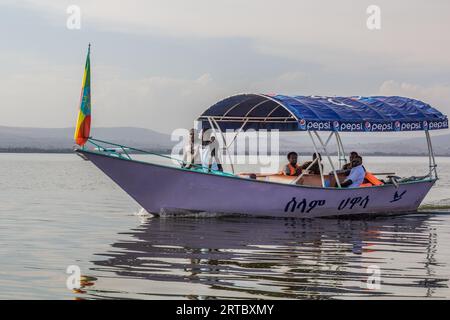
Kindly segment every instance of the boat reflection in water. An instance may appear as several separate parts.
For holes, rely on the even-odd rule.
[[[445,215],[418,215],[366,220],[335,220],[327,219],[305,220],[234,218],[221,217],[208,219],[184,218],[159,218],[149,219],[138,228],[120,236],[126,240],[114,243],[110,251],[99,255],[89,273],[99,278],[95,287],[85,288],[88,298],[114,297],[119,298],[179,298],[200,299],[223,298],[306,298],[320,299],[335,298],[361,298],[444,297],[449,295],[448,279],[447,264],[439,263],[435,257],[437,250],[437,229],[440,219],[450,219]],[[376,272],[376,268],[380,269],[380,287],[376,289]]]

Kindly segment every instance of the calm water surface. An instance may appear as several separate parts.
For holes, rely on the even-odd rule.
[[[420,214],[392,218],[363,220],[336,220],[332,219],[298,220],[214,217],[178,218],[153,218],[140,213],[140,207],[91,164],[73,155],[23,154],[0,154],[0,298],[71,299],[134,298],[140,299],[291,298],[335,299],[364,298],[450,298],[450,158],[437,158],[441,179],[426,199]],[[376,172],[395,168],[399,175],[420,175],[426,171],[427,159],[418,157],[400,158],[374,158],[365,158],[366,165]],[[83,275],[93,277],[84,282],[81,290],[74,292],[66,288],[66,267],[78,264]],[[378,266],[381,274],[380,289],[367,289],[368,267]]]

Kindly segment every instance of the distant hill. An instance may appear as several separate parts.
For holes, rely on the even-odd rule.
[[[73,136],[74,128],[29,128],[0,126],[0,151],[7,152],[26,152],[41,151],[56,152],[71,151],[74,145]],[[364,155],[390,154],[395,155],[417,155],[428,154],[425,137],[414,137],[408,138],[404,136],[396,138],[393,135],[389,136],[381,134],[376,136],[372,135],[349,134],[342,136],[346,152],[354,150]],[[170,150],[175,143],[170,140],[170,135],[157,132],[149,129],[129,127],[114,127],[112,128],[93,128],[92,133],[94,137],[120,144],[151,150]],[[313,149],[309,137],[305,134],[298,135],[293,133],[281,135],[280,153],[286,153],[292,150],[303,153],[312,153]],[[436,155],[450,156],[450,134],[437,135],[433,134],[433,144]],[[335,147],[333,139],[330,143],[329,151],[334,153]]]
[[[396,138],[392,136],[385,136],[382,134],[376,136],[372,135],[360,135],[356,133],[346,135],[342,135],[343,142],[346,152],[355,151],[363,155],[428,155],[428,149],[425,136],[421,137],[401,138]],[[281,152],[285,153],[292,150],[306,153],[310,153],[314,152],[309,137],[305,136],[302,139],[290,137],[283,137],[281,145]],[[435,154],[441,156],[450,156],[450,134],[432,135],[432,143]],[[330,142],[328,148],[330,153],[336,153],[336,146],[333,138]]]
[[[34,128],[8,127],[0,126],[0,149],[14,149],[20,151],[19,149],[64,150],[69,150],[73,148],[74,144],[73,138],[74,128]],[[171,136],[147,129],[128,127],[116,127],[114,128],[93,128],[92,133],[96,138],[113,142],[125,145],[131,145],[138,148],[145,148],[158,150],[165,149],[171,149],[174,143],[169,140]]]
[[[425,137],[421,138],[412,138],[395,141],[384,143],[374,143],[366,144],[362,142],[352,144],[347,147],[346,150],[354,149],[357,150],[363,154],[381,154],[404,155],[428,155],[428,149]],[[445,135],[432,137],[432,143],[435,155],[440,156],[450,156],[450,133]]]

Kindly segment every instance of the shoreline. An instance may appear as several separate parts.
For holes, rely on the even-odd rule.
[[[0,154],[73,154],[75,150],[71,149],[51,149],[29,148],[0,148]],[[412,154],[404,153],[391,153],[375,152],[370,153],[364,153],[364,156],[394,157],[428,157],[428,153],[410,153]],[[170,154],[170,150],[166,149],[150,149],[146,150],[153,153],[166,154]],[[450,154],[442,153],[442,154],[437,152],[435,155],[437,157],[450,157]],[[278,155],[283,156],[287,155],[287,152],[282,152]],[[304,153],[303,155],[307,156],[312,155],[312,153]],[[330,153],[330,156],[337,156],[337,153]]]
[[[0,154],[55,154],[72,154],[74,153],[74,149],[52,149],[30,148],[0,148]],[[166,154],[170,153],[170,149],[149,149],[148,152],[164,154]]]

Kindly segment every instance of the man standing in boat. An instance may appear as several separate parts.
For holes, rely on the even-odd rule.
[[[188,144],[184,147],[183,158],[182,168],[191,169],[197,169],[202,168],[201,153],[201,149],[196,138],[196,132],[194,128],[189,131],[189,140]]]
[[[223,169],[220,158],[219,145],[217,141],[214,136],[211,136],[210,140],[207,144],[208,156],[208,172],[211,172],[213,161],[217,164],[218,171],[223,172]]]

